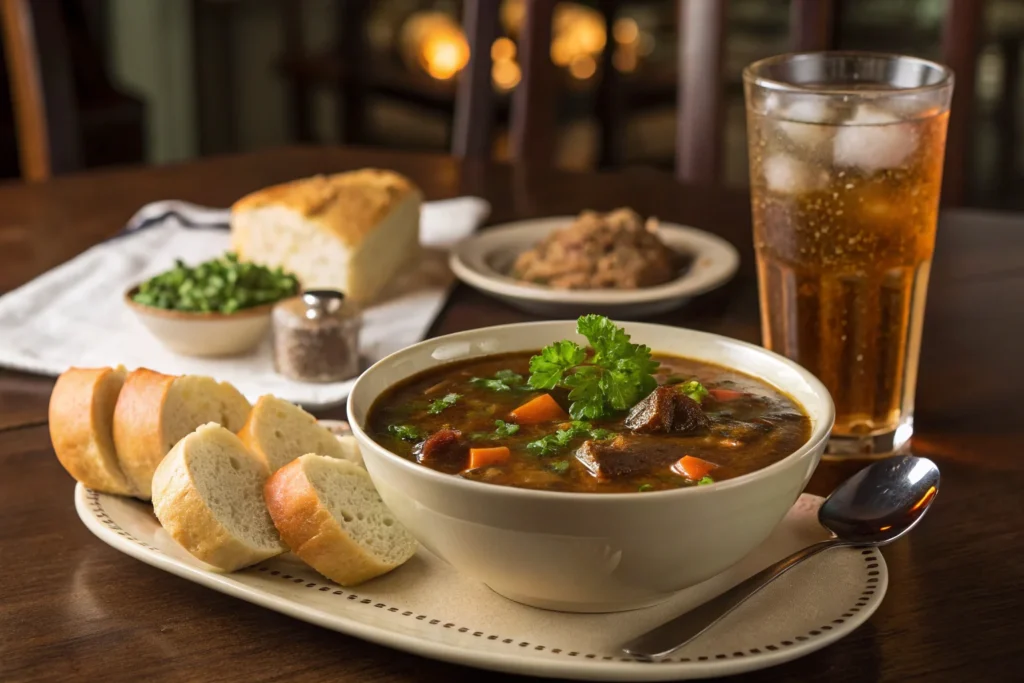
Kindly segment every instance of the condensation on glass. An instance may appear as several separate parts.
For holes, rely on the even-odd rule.
[[[892,55],[828,52],[786,55],[756,62],[744,71],[755,243],[764,346],[798,362],[824,381],[836,404],[836,421],[828,452],[839,454],[883,454],[901,450],[912,434],[914,396],[927,284],[934,246],[952,79],[949,69],[926,60]]]

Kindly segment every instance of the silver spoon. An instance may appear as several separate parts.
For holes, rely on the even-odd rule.
[[[627,654],[646,659],[656,659],[664,657],[696,638],[764,587],[793,567],[807,559],[829,549],[847,546],[881,546],[891,543],[911,529],[925,514],[938,492],[940,477],[938,467],[930,460],[911,456],[898,456],[879,461],[863,469],[840,485],[819,508],[818,521],[834,534],[832,538],[813,544],[770,566],[708,602],[626,643],[621,649]]]

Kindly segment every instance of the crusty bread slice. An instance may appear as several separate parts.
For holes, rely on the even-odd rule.
[[[315,418],[298,406],[271,395],[264,395],[257,400],[239,434],[242,441],[253,451],[265,459],[271,471],[276,471],[296,458],[307,453],[314,453],[350,460],[350,451],[329,430],[317,423]]]
[[[114,410],[113,436],[120,464],[141,498],[148,499],[151,494],[151,479],[158,464],[175,444],[199,426],[209,422],[215,422],[234,432],[242,427],[250,410],[250,404],[232,385],[202,376],[170,376],[140,367],[128,374]]]
[[[114,445],[112,427],[115,406],[125,378],[125,367],[116,368],[70,368],[59,376],[50,397],[49,408],[49,428],[52,444],[58,459],[71,476],[90,489],[120,495],[136,495],[136,490],[120,467]]]
[[[306,454],[280,469],[267,480],[263,490],[267,507],[282,538],[295,554],[323,575],[343,586],[355,585],[390,571],[407,561],[415,552],[417,544],[411,535],[393,516],[383,503],[366,471],[352,462],[315,454]]]
[[[336,436],[341,447],[343,455],[341,457],[362,467],[366,467],[357,441],[355,437],[348,435],[342,436]]]
[[[236,435],[219,425],[211,423],[200,427],[179,441],[159,464],[152,478],[152,492],[154,511],[164,529],[193,556],[219,569],[232,571],[278,555],[285,550],[264,504],[262,490],[269,473],[264,462],[245,447]]]

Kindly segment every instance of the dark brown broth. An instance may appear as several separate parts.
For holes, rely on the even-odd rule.
[[[555,432],[564,421],[522,426],[515,435],[492,439],[496,420],[512,421],[509,412],[545,391],[528,390],[495,391],[470,384],[472,377],[492,378],[499,370],[511,370],[527,378],[530,353],[515,353],[449,364],[423,372],[388,390],[371,406],[367,430],[374,440],[395,453],[415,461],[414,442],[404,441],[387,432],[390,425],[411,425],[428,435],[444,428],[458,429],[471,447],[508,446],[512,457],[504,464],[466,471],[448,468],[449,473],[476,481],[536,489],[583,492],[632,492],[692,486],[696,483],[674,473],[668,465],[687,454],[718,464],[712,475],[715,481],[732,478],[761,469],[792,453],[809,439],[810,419],[795,401],[765,383],[745,374],[709,363],[673,356],[655,355],[661,365],[656,376],[660,384],[696,379],[708,387],[744,391],[752,397],[722,402],[707,397],[702,405],[712,420],[711,429],[696,435],[665,434],[633,436],[666,453],[670,461],[655,471],[614,480],[599,480],[573,456],[585,439],[579,436],[557,455],[540,457],[528,451],[526,444]],[[624,413],[610,418],[590,421],[593,426],[625,434]],[[427,412],[431,402],[453,392],[462,397],[452,406],[433,416]],[[550,392],[565,409],[570,404],[564,391]]]

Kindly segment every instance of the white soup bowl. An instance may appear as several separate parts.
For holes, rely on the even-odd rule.
[[[390,452],[366,434],[368,412],[384,391],[410,377],[443,364],[495,354],[535,350],[560,339],[578,339],[574,321],[518,324],[471,330],[421,342],[375,363],[356,383],[348,400],[348,416],[368,471],[387,506],[425,547],[451,564],[455,569],[510,599],[535,607],[578,612],[619,611],[653,605],[732,566],[765,540],[800,495],[818,463],[834,420],[833,402],[824,386],[810,373],[789,360],[757,346],[708,333],[653,324],[624,323],[632,341],[649,345],[655,352],[708,361],[754,375],[797,400],[811,418],[811,436],[807,443],[773,464],[749,474],[710,485],[644,493],[574,493],[524,489],[476,482],[436,471]]]

